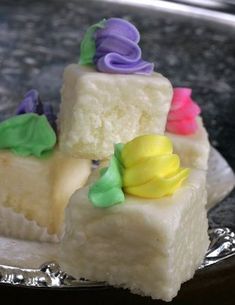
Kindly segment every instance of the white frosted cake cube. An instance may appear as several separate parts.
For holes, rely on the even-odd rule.
[[[59,121],[60,135],[59,146],[61,150],[76,157],[84,157],[94,159],[104,159],[110,156],[113,151],[113,144],[121,142],[125,143],[139,135],[151,133],[163,134],[165,130],[166,121],[173,93],[172,87],[169,81],[159,73],[154,73],[150,76],[140,75],[129,75],[101,73],[89,68],[81,67],[75,64],[71,64],[65,70],[62,91],[62,102],[60,108]]]
[[[89,160],[76,159],[67,156],[55,149],[52,155],[44,159],[39,159],[35,157],[21,157],[13,154],[9,151],[0,151],[0,170],[1,174],[0,183],[0,233],[3,235],[26,239],[55,240],[62,233],[64,218],[64,210],[68,202],[70,197],[74,191],[84,185],[90,173],[91,163]]]
[[[208,226],[205,208],[206,201],[205,178],[205,172],[191,169],[189,178],[175,194],[161,199],[142,199],[126,195],[125,203],[108,208],[96,208],[88,201],[88,186],[77,191],[72,197],[66,210],[65,233],[61,246],[61,262],[63,269],[73,276],[98,281],[104,281],[113,286],[127,288],[136,293],[154,298],[169,301],[176,295],[182,283],[193,277],[195,271],[202,262],[209,243],[207,231]]]
[[[179,135],[167,132],[166,134],[171,140],[173,144],[174,148],[174,152],[179,155],[182,162],[183,166],[206,170],[208,169],[208,161],[210,149],[210,145],[207,132],[204,126],[201,118],[199,117],[197,120],[198,125],[198,129],[195,134],[184,136],[186,135]]]

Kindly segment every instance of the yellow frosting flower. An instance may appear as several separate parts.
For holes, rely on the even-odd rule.
[[[147,198],[159,198],[164,196],[173,194],[181,185],[184,180],[189,176],[189,169],[180,167],[180,160],[177,154],[173,154],[172,144],[168,137],[157,135],[145,135],[138,137],[124,145],[123,149],[121,153],[121,158],[123,166],[123,186],[126,193],[137,196]]]

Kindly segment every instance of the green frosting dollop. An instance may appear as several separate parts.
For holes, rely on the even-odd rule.
[[[96,47],[94,38],[94,34],[97,29],[102,28],[105,26],[105,19],[104,19],[99,22],[95,24],[88,28],[81,43],[80,50],[80,55],[79,64],[84,65],[93,65],[93,58],[95,54],[96,50]]]
[[[122,176],[121,172],[122,170],[122,166],[119,160],[120,152],[122,148],[122,144],[116,144],[115,147],[115,153],[111,158],[109,166],[100,170],[100,177],[94,184],[89,187],[88,197],[95,207],[104,208],[112,206],[116,204],[121,203],[125,201],[125,197],[124,193],[122,189]]]
[[[14,153],[20,156],[28,156],[32,155],[39,158],[45,157],[49,153],[51,152],[56,143],[56,135],[54,131],[50,125],[45,115],[38,115],[33,113],[29,113],[12,117],[0,123],[0,149],[9,149]]]

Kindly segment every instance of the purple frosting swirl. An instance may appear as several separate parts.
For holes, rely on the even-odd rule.
[[[139,33],[135,26],[125,20],[117,18],[110,18],[105,22],[105,27],[97,30],[95,34],[96,50],[94,61],[96,65],[97,70],[101,72],[109,73],[132,74],[143,74],[148,75],[153,72],[154,64],[144,61],[141,57],[142,53],[140,48],[138,44],[140,37]]]
[[[56,131],[57,127],[56,126],[56,121],[57,117],[54,113],[52,106],[49,104],[42,104],[38,91],[34,89],[30,89],[25,95],[23,100],[19,105],[16,111],[16,115],[19,115],[29,113],[35,113],[39,115],[44,115],[48,118],[47,119],[55,131]]]
[[[27,113],[36,113],[40,115],[44,114],[43,113],[43,105],[40,99],[38,91],[34,89],[30,89],[25,95],[23,100],[19,105],[16,111],[16,114],[19,115]]]

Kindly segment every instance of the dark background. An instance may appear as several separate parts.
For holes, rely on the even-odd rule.
[[[51,102],[57,111],[60,100],[60,90],[63,68],[71,62],[77,62],[79,55],[79,47],[81,39],[87,27],[105,17],[123,17],[135,23],[141,34],[141,43],[144,59],[155,62],[155,69],[169,78],[174,86],[187,86],[193,88],[193,98],[202,106],[202,115],[209,133],[211,144],[220,151],[235,170],[235,43],[235,18],[233,24],[223,24],[219,20],[213,22],[201,17],[194,17],[189,12],[188,16],[160,11],[153,8],[142,8],[131,6],[124,6],[98,1],[60,0],[48,1],[0,0],[0,120],[12,115],[17,105],[22,99],[26,91],[32,88],[38,89],[41,95],[42,100]],[[225,262],[213,267],[197,272],[195,278],[184,285],[179,295],[171,304],[235,304],[235,259],[230,259]],[[133,295],[123,290],[112,289],[83,291],[79,290],[68,291],[40,290],[16,288],[0,286],[0,293],[18,297],[37,297],[47,304],[53,299],[67,300],[79,304],[118,304],[122,303],[131,304],[161,304],[161,302]],[[235,191],[209,213],[210,227],[227,226],[235,230]]]

